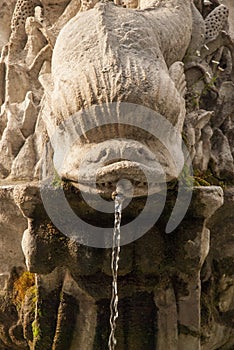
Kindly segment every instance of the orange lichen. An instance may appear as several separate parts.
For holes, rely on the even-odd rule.
[[[21,305],[24,299],[27,292],[31,287],[35,286],[35,274],[25,271],[15,280],[13,286],[13,290],[14,302],[16,306]]]

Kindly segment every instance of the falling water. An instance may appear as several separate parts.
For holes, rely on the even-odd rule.
[[[118,267],[120,251],[120,230],[121,220],[122,204],[124,199],[121,194],[117,194],[114,198],[115,202],[115,220],[113,232],[112,255],[111,261],[112,279],[113,277],[112,284],[112,295],[110,305],[110,324],[111,330],[109,338],[108,347],[109,345],[109,350],[114,350],[117,343],[115,336],[116,327],[116,323],[118,316],[118,288],[117,283],[118,271]]]

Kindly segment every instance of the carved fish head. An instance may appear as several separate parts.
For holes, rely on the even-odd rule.
[[[44,108],[44,118],[54,151],[54,161],[57,172],[61,177],[88,192],[97,192],[105,195],[113,192],[119,180],[128,179],[134,187],[134,196],[142,196],[159,191],[162,184],[177,177],[181,170],[184,158],[181,149],[181,129],[185,111],[183,99],[179,91],[184,90],[183,67],[182,63],[176,65],[177,70],[168,69],[159,48],[154,32],[155,28],[151,28],[147,19],[133,10],[120,8],[111,4],[100,3],[94,8],[77,16],[68,23],[60,33],[53,52],[52,63],[51,86],[46,88],[47,96]],[[149,34],[144,40],[137,42],[135,36],[142,26],[149,27]],[[90,21],[98,26],[87,26]],[[175,87],[181,82],[181,90]],[[127,27],[130,20],[131,30]],[[126,23],[123,25],[121,15]],[[127,41],[122,44],[122,38]],[[110,24],[110,15],[113,20]]]
[[[91,193],[98,193],[109,198],[121,179],[127,180],[131,183],[134,190],[133,196],[144,196],[160,191],[165,183],[177,177],[183,166],[184,158],[181,149],[181,139],[176,130],[167,120],[154,111],[142,106],[122,102],[105,105],[95,105],[88,109],[79,111],[64,121],[51,133],[50,137],[54,153],[54,165],[59,175],[63,180],[68,181],[83,191]]]

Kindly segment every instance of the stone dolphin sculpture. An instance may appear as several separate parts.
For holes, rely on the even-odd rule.
[[[180,136],[185,115],[185,104],[184,97],[186,86],[182,61],[191,40],[193,3],[189,0],[160,0],[151,4],[142,2],[139,9],[126,9],[111,2],[98,2],[93,9],[78,14],[65,25],[57,38],[52,58],[52,70],[50,82],[46,84],[46,97],[44,101],[43,116],[54,150],[55,158],[58,159],[67,140],[71,139],[61,166],[57,167],[58,174],[64,179],[72,182],[79,187],[83,185],[89,191],[89,182],[92,172],[96,172],[99,193],[113,189],[119,179],[126,178],[136,185],[135,195],[144,195],[147,190],[145,178],[140,169],[152,178],[153,174],[158,174],[150,192],[156,192],[156,183],[160,182],[161,165],[167,181],[177,177],[183,165],[183,160],[179,154],[177,159],[173,159],[181,146],[181,141],[175,148],[174,156],[157,140],[144,130],[144,121],[141,129],[129,125],[128,119],[123,123],[124,115],[120,122],[117,111],[119,104],[133,104],[154,112],[169,122]],[[84,125],[88,119],[92,120],[92,130],[87,130]],[[115,109],[115,117],[108,118],[107,113],[110,108]],[[85,169],[79,173],[79,169],[82,162],[86,164]],[[162,127],[156,123],[151,125],[152,129]],[[160,165],[154,166],[154,156]],[[108,106],[101,112],[103,105]],[[91,149],[95,151],[87,156]],[[89,117],[87,111],[92,110]],[[170,140],[170,132],[166,137]],[[83,136],[78,130],[83,130]],[[55,137],[55,130],[59,130]],[[73,137],[77,132],[77,139]],[[95,106],[99,106],[98,112]]]

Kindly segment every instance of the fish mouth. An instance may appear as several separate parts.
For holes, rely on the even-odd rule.
[[[96,174],[88,172],[84,174],[80,174],[79,181],[77,182],[72,182],[73,186],[77,187],[82,191],[94,194],[98,194],[108,198],[115,192],[121,183],[126,183],[122,189],[122,194],[126,197],[141,197],[160,192],[165,184],[165,176],[155,167],[136,162],[127,160],[120,160],[102,167],[97,170]]]
[[[177,174],[173,163],[162,150],[160,152],[157,147],[157,152],[151,148],[135,140],[117,139],[102,142],[94,145],[87,149],[83,148],[82,153],[78,147],[73,149],[67,158],[63,168],[59,175],[64,179],[71,182],[77,188],[87,193],[98,194],[107,197],[111,197],[111,194],[115,191],[119,184],[123,179],[128,184],[123,193],[126,197],[136,197],[147,196],[159,192],[165,187],[165,183],[175,178]],[[80,154],[80,158],[77,162],[77,160]]]
[[[124,192],[124,196],[137,197],[146,196],[160,191],[162,186],[166,181],[165,173],[166,175],[165,167],[162,166],[163,159],[160,160],[159,153],[155,154],[150,148],[138,141],[126,139],[116,140],[103,141],[88,150],[79,164],[75,164],[72,160],[78,152],[74,150],[71,152],[70,159],[67,160],[70,170],[63,174],[63,178],[71,181],[74,186],[87,193],[99,194],[105,197],[110,197],[118,186],[119,181],[127,179],[128,185]],[[69,168],[65,166],[66,170]]]

